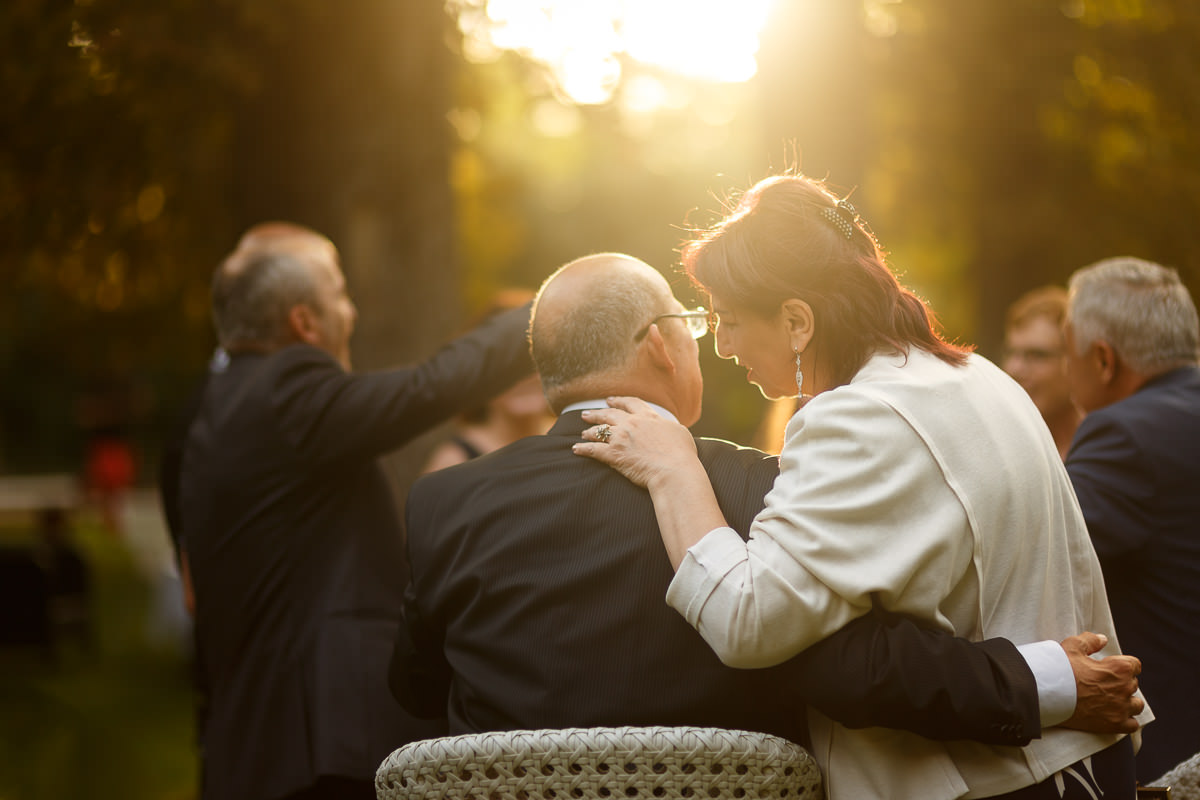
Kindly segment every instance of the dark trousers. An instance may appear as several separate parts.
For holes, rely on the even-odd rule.
[[[373,782],[357,780],[343,777],[323,776],[313,785],[303,790],[288,795],[279,800],[375,800],[376,794]]]
[[[1105,800],[1136,800],[1136,786],[1134,758],[1131,739],[1127,736],[1115,744],[1090,756],[1090,770],[1084,760],[1075,763],[1040,783],[1001,795],[994,796],[994,800],[1094,800],[1099,797]]]

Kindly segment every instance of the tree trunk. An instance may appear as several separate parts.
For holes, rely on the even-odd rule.
[[[459,278],[454,249],[453,199],[448,176],[451,53],[446,45],[450,21],[440,0],[358,0],[345,4],[284,1],[278,16],[285,28],[271,32],[261,52],[262,86],[241,109],[236,150],[236,184],[232,198],[243,228],[264,220],[288,220],[308,225],[329,236],[339,248],[349,288],[360,313],[352,350],[357,370],[410,363],[426,356],[457,329],[461,318]],[[424,449],[420,444],[405,449],[395,461],[396,474],[405,487],[418,468]]]

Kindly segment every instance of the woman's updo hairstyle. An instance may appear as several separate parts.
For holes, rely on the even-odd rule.
[[[921,299],[897,282],[877,241],[849,203],[836,197],[822,182],[795,173],[766,178],[747,190],[726,217],[709,229],[699,231],[682,249],[683,267],[696,285],[737,309],[771,319],[786,299],[797,298],[811,306],[816,321],[815,353],[837,386],[848,382],[877,350],[907,353],[913,345],[957,366],[965,362],[969,349],[949,344],[935,331],[933,319]]]

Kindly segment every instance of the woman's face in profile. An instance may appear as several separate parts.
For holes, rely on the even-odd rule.
[[[797,396],[795,376],[795,355],[792,351],[788,334],[781,313],[767,318],[748,310],[733,308],[716,295],[712,295],[714,344],[717,355],[723,359],[733,360],[747,370],[747,381],[757,386],[765,397],[774,399]]]

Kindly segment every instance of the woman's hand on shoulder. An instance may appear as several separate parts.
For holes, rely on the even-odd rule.
[[[690,461],[697,462],[695,440],[686,427],[661,415],[645,401],[631,397],[608,398],[609,408],[583,411],[583,419],[593,425],[583,431],[584,441],[573,445],[576,454],[595,459],[611,466],[635,484],[649,488],[669,479],[672,473]]]

